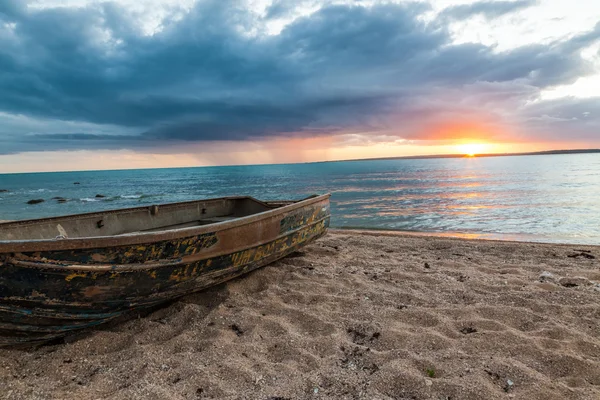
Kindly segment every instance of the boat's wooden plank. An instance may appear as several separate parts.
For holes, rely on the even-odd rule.
[[[0,240],[19,240],[52,239],[61,236],[72,238],[106,236],[127,234],[133,232],[147,232],[174,229],[178,226],[183,227],[187,224],[191,226],[202,225],[195,222],[202,220],[232,216],[241,217],[267,211],[269,207],[251,198],[224,198],[188,203],[180,203],[121,210],[112,210],[104,212],[30,221],[17,221],[3,225],[0,231]]]
[[[146,229],[138,232],[152,232],[168,230],[173,229],[179,229],[191,227],[196,226],[205,225],[227,221],[235,219],[240,217],[229,215],[227,216],[221,216],[209,218],[205,218],[198,220],[177,224],[165,226],[158,227],[150,229]],[[125,234],[131,234],[130,232]]]
[[[210,224],[223,222],[232,220],[238,218],[240,218],[236,216],[219,216],[221,217],[206,218],[199,221],[202,224]]]

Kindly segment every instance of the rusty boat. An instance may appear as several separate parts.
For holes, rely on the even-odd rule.
[[[330,218],[329,198],[328,194],[297,201],[262,202],[251,197],[232,197],[140,207],[34,220],[0,223],[0,346],[43,343],[82,329],[102,324],[128,312],[156,306],[176,298],[234,278],[277,260],[303,247],[326,233]]]

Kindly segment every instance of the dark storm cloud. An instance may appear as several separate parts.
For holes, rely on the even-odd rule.
[[[507,2],[484,2],[449,8],[437,20],[425,24],[420,17],[430,8],[424,4],[357,6],[327,6],[286,26],[279,35],[248,35],[260,23],[235,2],[201,1],[180,20],[166,19],[160,32],[146,36],[139,34],[130,17],[115,2],[81,8],[27,9],[18,1],[0,3],[0,20],[10,24],[0,31],[0,112],[49,119],[118,126],[138,131],[139,135],[66,134],[37,131],[16,137],[14,132],[0,132],[0,153],[45,149],[138,148],[161,146],[171,141],[242,140],[261,137],[327,133],[353,130],[390,131],[415,139],[424,138],[416,120],[476,114],[480,104],[468,100],[488,93],[492,106],[508,107],[548,86],[569,83],[592,70],[578,53],[600,37],[600,25],[593,31],[550,45],[530,45],[499,53],[481,44],[453,45],[447,26],[447,18],[464,18],[478,13],[490,19],[534,4],[529,1]],[[269,18],[291,13],[292,2],[278,1],[267,12]],[[482,94],[482,82],[505,88]],[[460,105],[455,96],[444,99],[444,93],[453,93],[465,99]]]

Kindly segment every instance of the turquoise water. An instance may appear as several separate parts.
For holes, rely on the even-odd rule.
[[[0,220],[26,219],[152,204],[235,195],[250,195],[264,200],[299,199],[314,193],[332,193],[332,227],[398,230],[453,234],[474,237],[574,243],[600,244],[600,154],[580,154],[481,158],[386,160],[277,165],[54,173],[18,174],[0,175],[0,189],[10,190],[0,194]],[[33,205],[25,204],[29,199],[45,199],[44,203]],[[59,203],[51,197],[67,197],[67,203]],[[97,193],[107,197],[96,198]]]

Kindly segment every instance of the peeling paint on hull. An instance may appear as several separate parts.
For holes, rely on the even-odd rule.
[[[241,223],[202,228],[202,232],[171,240],[171,244],[166,240],[132,246],[118,246],[107,248],[97,248],[0,253],[0,346],[45,342],[65,335],[71,332],[102,324],[128,312],[155,306],[173,299],[232,279],[275,261],[301,248],[325,234],[329,224],[329,196],[323,196],[293,204],[265,213],[265,218],[253,217],[249,224],[241,219]]]

